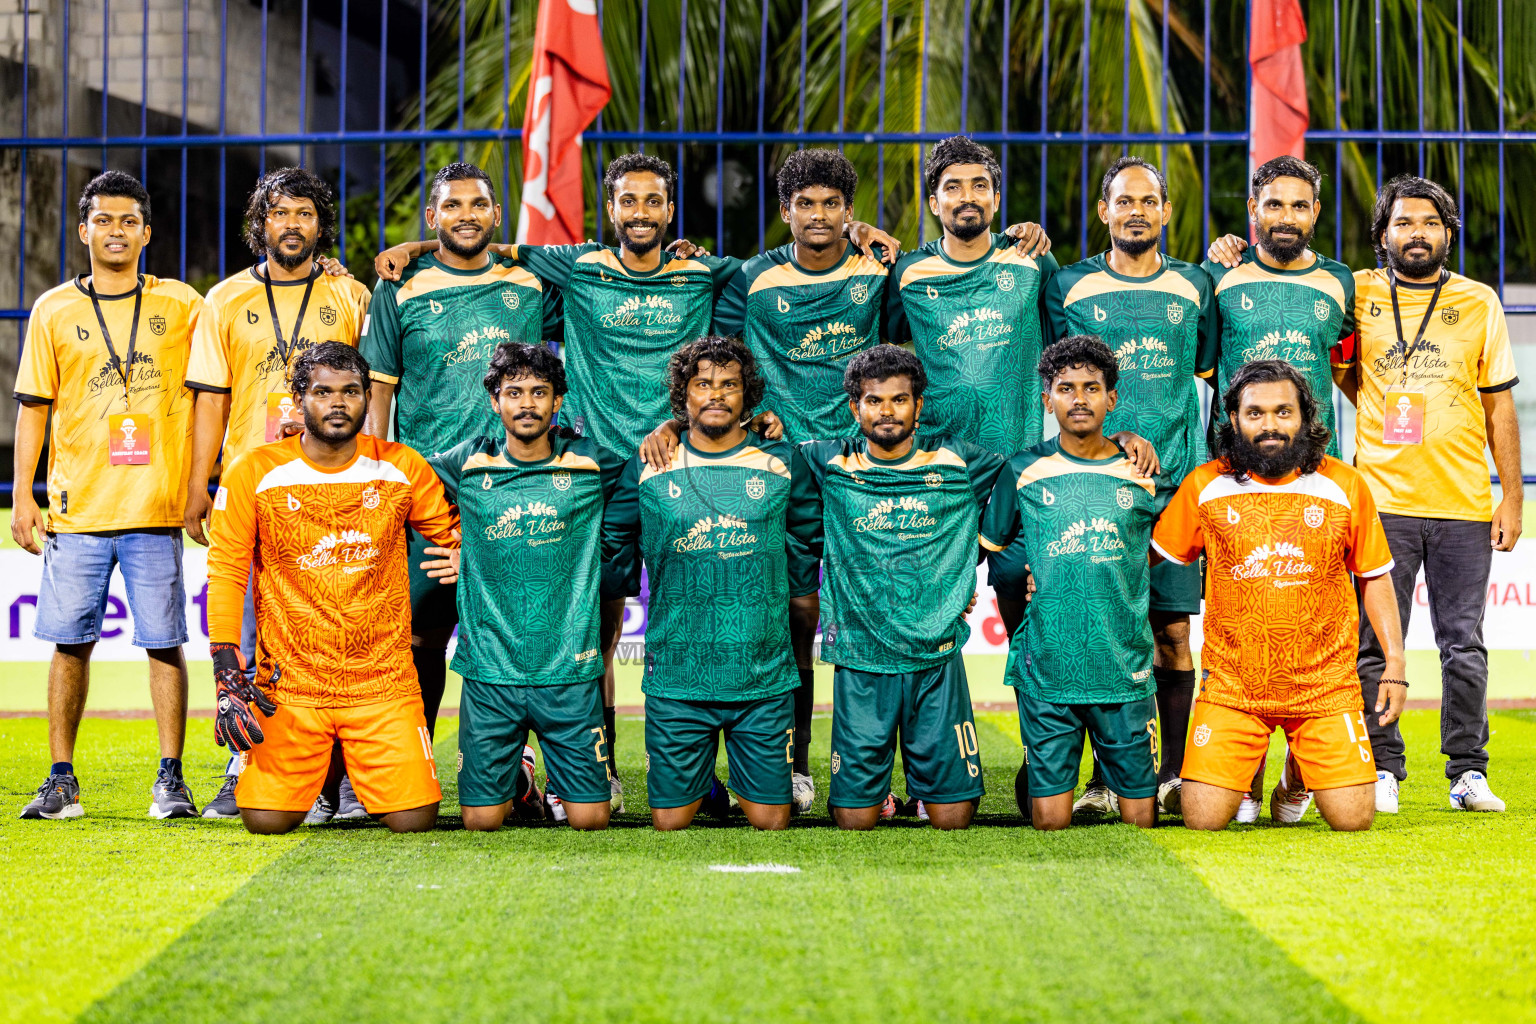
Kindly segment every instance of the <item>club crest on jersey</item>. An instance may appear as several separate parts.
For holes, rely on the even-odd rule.
[[[997,276],[997,282],[999,289],[1005,292],[1012,291],[1015,285],[1015,280],[1011,271],[1003,270]]]
[[[687,275],[678,273],[671,276],[671,285],[676,289],[680,289],[687,286]]]
[[[157,315],[149,317],[148,322],[151,332],[157,336],[163,336],[166,329],[166,319],[162,316]]]
[[[1240,307],[1246,311],[1254,309],[1254,303],[1250,297],[1245,293],[1240,296]]]
[[[1303,520],[1306,526],[1314,529],[1320,527],[1324,520],[1324,510],[1321,506],[1315,505],[1309,505],[1304,511],[1303,516]]]
[[[1314,316],[1320,321],[1327,321],[1331,314],[1330,304],[1324,299],[1317,299],[1314,304]]]
[[[865,282],[860,281],[853,284],[850,290],[850,298],[856,304],[861,305],[865,303],[869,296],[869,289]]]
[[[571,485],[571,474],[565,470],[559,470],[552,475],[551,481],[554,488],[558,491],[565,491],[569,489]]]
[[[1167,307],[1167,319],[1170,324],[1177,325],[1182,323],[1184,315],[1184,309],[1182,305],[1178,303],[1170,303]]]
[[[380,505],[381,497],[377,487],[373,486],[369,486],[362,492],[362,503],[364,508],[370,510],[376,509]]]
[[[333,307],[326,305],[321,305],[319,312],[319,316],[323,325],[328,326],[335,326],[337,319],[337,312]]]
[[[1131,491],[1125,487],[1119,487],[1116,492],[1116,503],[1122,509],[1128,510],[1132,507],[1134,498]]]
[[[940,473],[934,472],[928,472],[923,478],[926,485],[933,488],[942,487],[943,479]]]
[[[831,773],[835,775],[839,772],[841,763],[840,754],[834,751],[831,758]]]
[[[507,309],[515,311],[520,307],[520,297],[515,290],[511,288],[502,290],[501,297],[504,305]]]
[[[754,476],[747,479],[745,483],[745,489],[748,496],[755,500],[761,499],[766,494],[766,485],[764,479],[759,476]]]
[[[1209,741],[1211,736],[1211,729],[1209,725],[1202,723],[1195,728],[1192,738],[1194,745],[1202,747],[1206,745]]]
[[[482,475],[482,489],[490,490],[493,485],[492,477],[488,474]]]
[[[1459,319],[1459,311],[1454,307],[1447,307],[1441,311],[1440,318],[1443,323],[1448,326],[1452,326],[1458,323]]]

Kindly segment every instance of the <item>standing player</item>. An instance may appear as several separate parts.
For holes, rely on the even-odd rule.
[[[481,377],[493,350],[505,340],[536,344],[548,333],[547,315],[554,308],[540,279],[523,266],[486,251],[502,218],[493,183],[484,171],[467,163],[452,163],[439,170],[432,179],[427,220],[441,247],[411,262],[393,281],[380,276],[358,348],[374,369],[367,433],[379,438],[387,437],[393,411],[397,440],[425,455],[444,451],[476,436],[496,436],[502,425],[494,410],[481,398]],[[429,730],[433,729],[446,681],[446,648],[457,619],[454,588],[441,586],[419,568],[427,540],[414,531],[410,535],[411,645]]]
[[[1203,678],[1183,766],[1182,813],[1188,828],[1221,830],[1233,819],[1277,726],[1285,731],[1290,753],[1269,805],[1276,822],[1295,821],[1295,790],[1312,790],[1321,816],[1336,830],[1367,830],[1374,816],[1375,768],[1354,664],[1360,624],[1353,575],[1360,578],[1363,609],[1385,645],[1388,678],[1383,678],[1373,715],[1381,726],[1398,720],[1406,697],[1402,638],[1390,573],[1393,563],[1372,496],[1360,473],[1325,454],[1328,437],[1304,374],[1286,361],[1254,362],[1238,371],[1223,400],[1227,420],[1218,432],[1218,459],[1201,466],[1184,480],[1153,532],[1155,555],[1188,565],[1205,551],[1211,595],[1204,621]]]
[[[459,738],[462,757],[457,788],[467,830],[497,830],[517,803],[540,811],[531,768],[521,756],[529,733],[536,732],[545,755],[554,815],[581,829],[606,827],[610,813],[609,759],[604,744],[599,627],[600,556],[603,514],[624,461],[586,438],[569,439],[552,426],[567,390],[563,365],[547,347],[508,342],[497,347],[483,381],[504,428],[500,438],[475,437],[429,460],[462,516],[463,558],[458,594],[460,617],[459,637],[452,668],[464,678]]]
[[[261,834],[285,833],[300,825],[327,778],[333,744],[338,739],[358,796],[393,832],[427,831],[435,824],[440,796],[429,731],[410,655],[406,525],[443,547],[454,547],[457,521],[425,459],[406,446],[361,434],[369,404],[370,368],[355,348],[331,341],[312,347],[295,360],[289,377],[306,426],[302,434],[257,447],[230,465],[215,498],[209,558],[208,619],[218,698],[216,739],[249,754],[235,792],[246,829]],[[246,681],[239,653],[245,590],[254,565],[259,643],[255,682]],[[267,718],[259,722],[248,707],[253,702]]]
[[[662,831],[686,827],[707,800],[713,813],[724,814],[728,795],[713,775],[720,731],[725,733],[731,784],[750,823],[761,829],[784,829],[790,817],[794,690],[798,683],[790,637],[791,615],[813,630],[820,552],[821,504],[801,454],[783,441],[760,441],[741,425],[764,394],[751,351],[738,341],[705,336],[681,348],[671,359],[669,389],[673,411],[688,422],[688,434],[665,468],[649,468],[636,456],[626,467],[610,510],[609,550],[615,557],[615,578],[629,594],[637,592],[641,555],[651,576],[644,678],[648,787],[654,826]]]
[[[1054,830],[1069,827],[1085,734],[1089,737],[1123,821],[1148,828],[1156,824],[1156,708],[1152,663],[1153,639],[1148,617],[1150,587],[1148,555],[1152,526],[1168,493],[1139,472],[1118,445],[1104,436],[1102,425],[1117,403],[1118,359],[1102,341],[1090,336],[1071,336],[1047,348],[1039,363],[1044,402],[1060,426],[1060,435],[1013,457],[997,482],[981,532],[981,546],[992,550],[1018,542],[1029,560],[1037,588],[1018,632],[1011,638],[1007,680],[1016,690],[1034,828]]]
[[[260,262],[222,281],[208,292],[193,343],[186,384],[193,392],[192,456],[183,522],[187,535],[200,544],[207,545],[204,523],[212,508],[207,486],[222,443],[224,465],[258,446],[281,439],[284,425],[303,423],[288,386],[288,370],[296,356],[319,342],[334,341],[355,345],[363,327],[370,293],[354,278],[326,274],[316,260],[335,242],[336,216],[331,187],[306,169],[288,167],[270,172],[257,183],[246,208],[244,239]],[[204,808],[203,817],[235,818],[239,814],[233,797],[239,759],[233,756],[220,792]],[[249,675],[254,672],[256,639],[253,587],[248,588],[241,651]],[[356,820],[366,815],[345,777],[339,792],[337,817]]]
[[[133,645],[146,649],[161,757],[148,814],[160,818],[196,816],[181,764],[186,715],[187,673],[181,647],[187,641],[180,513],[185,501],[191,403],[182,383],[203,299],[187,284],[138,274],[140,254],[150,239],[150,196],[136,178],[110,170],[89,182],[80,195],[78,237],[89,251],[90,273],[45,292],[33,306],[14,391],[18,402],[11,536],[25,550],[44,557],[34,636],[56,645],[49,672],[49,745],[54,764],[21,817],[55,819],[83,816],[72,758],[88,690],[90,657],[100,634],[112,570],[120,566],[134,625]],[[37,460],[50,427],[47,523],[32,496]]]
[[[1212,331],[1215,313],[1210,277],[1197,266],[1174,259],[1157,250],[1160,235],[1174,212],[1161,171],[1133,155],[1113,162],[1102,179],[1098,215],[1108,227],[1111,249],[1063,269],[1048,285],[1045,299],[1053,338],[1087,333],[1104,339],[1119,361],[1118,401],[1104,422],[1107,434],[1131,430],[1151,440],[1163,473],[1170,482],[1179,481],[1205,459],[1195,382],[1197,355]],[[1178,810],[1178,772],[1194,689],[1194,663],[1189,644],[1190,616],[1201,610],[1201,576],[1198,564],[1155,566],[1151,574],[1150,616],[1154,639],[1154,666],[1165,775],[1158,794],[1162,810]],[[1096,772],[1077,808],[1111,814],[1113,800]]]
[[[919,433],[927,378],[920,360],[902,348],[885,344],[856,355],[846,368],[847,405],[863,437],[805,442],[799,449],[820,489],[825,537],[825,604],[822,657],[835,665],[830,809],[840,828],[873,829],[888,797],[898,735],[910,798],[922,800],[931,825],[940,829],[967,828],[984,789],[962,649],[970,631],[964,618],[976,594],[976,534],[982,508],[1003,460],[966,442],[938,434]]]

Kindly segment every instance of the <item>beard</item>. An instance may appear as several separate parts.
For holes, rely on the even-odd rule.
[[[1150,233],[1142,238],[1131,238],[1112,235],[1111,240],[1113,247],[1130,257],[1138,257],[1153,249],[1159,241],[1159,235],[1155,233]]]
[[[278,264],[285,270],[291,272],[312,258],[316,246],[315,242],[311,242],[303,247],[299,252],[290,254],[282,249],[282,244],[289,236],[285,235],[277,239],[275,243],[270,237],[268,241],[267,250],[268,257]]]
[[[727,435],[735,428],[736,424],[732,420],[721,423],[707,423],[700,421],[693,425],[705,436],[713,440],[717,440]]]
[[[1278,238],[1270,231],[1260,228],[1259,233],[1264,248],[1278,263],[1287,264],[1294,262],[1306,251],[1314,235],[1313,228],[1300,232],[1293,238]]]
[[[659,229],[653,230],[648,240],[639,242],[634,241],[630,236],[629,228],[637,222],[631,221],[620,224],[620,238],[623,248],[638,256],[644,256],[659,246],[661,242],[662,233]],[[654,222],[640,222],[652,226]]]
[[[492,235],[490,230],[482,231],[477,241],[469,245],[463,245],[451,231],[440,230],[436,233],[441,247],[461,259],[468,260],[478,257],[489,245]]]
[[[1306,444],[1297,436],[1288,437],[1284,446],[1276,450],[1266,452],[1258,443],[1264,440],[1283,438],[1280,434],[1272,432],[1259,434],[1252,442],[1238,430],[1234,430],[1228,451],[1224,453],[1232,469],[1238,473],[1272,479],[1282,478],[1300,468],[1309,453]]]
[[[345,426],[339,427],[332,426],[328,421],[329,417],[315,418],[306,407],[304,413],[305,431],[313,437],[331,444],[342,444],[350,440],[360,432],[363,424],[363,416],[348,422]]]
[[[1446,244],[1435,245],[1424,239],[1412,239],[1409,244],[1416,242],[1429,245],[1429,255],[1422,257],[1408,257],[1398,247],[1388,247],[1387,260],[1388,267],[1400,276],[1415,278],[1424,278],[1435,274],[1443,268],[1448,254],[1448,248]]]
[[[534,441],[548,431],[550,422],[537,418],[516,418],[507,429],[512,436],[525,443]]]
[[[949,221],[943,225],[946,230],[962,242],[969,242],[987,231],[990,225],[982,209],[974,204],[967,203],[954,210]],[[977,215],[975,222],[960,222],[960,214],[973,210]]]
[[[896,422],[882,421],[867,429],[860,427],[866,439],[885,448],[892,448],[903,443],[914,434],[917,427],[916,423],[904,424]]]

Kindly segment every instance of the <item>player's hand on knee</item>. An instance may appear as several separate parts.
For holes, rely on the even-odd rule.
[[[1042,226],[1033,222],[1024,222],[1008,226],[1003,233],[1015,241],[1017,250],[1023,255],[1030,256],[1042,256],[1050,252],[1052,243]]]
[[[1209,247],[1207,255],[1210,260],[1229,268],[1235,268],[1240,265],[1242,254],[1248,247],[1248,242],[1240,236],[1232,234],[1227,234],[1213,241]]]
[[[1129,431],[1121,431],[1111,436],[1111,440],[1120,446],[1132,462],[1140,476],[1147,477],[1156,475],[1160,469],[1160,462],[1155,449],[1151,442],[1137,434]]]
[[[215,731],[216,742],[232,750],[247,751],[265,739],[258,720],[250,708],[254,704],[265,718],[274,715],[278,706],[258,687],[244,677],[243,658],[235,644],[216,643],[209,646],[213,657],[217,700]]]
[[[748,429],[757,433],[769,440],[776,440],[783,436],[784,426],[780,418],[769,409],[759,413],[750,420],[747,425]]]
[[[643,439],[638,450],[643,463],[653,469],[659,469],[670,465],[673,453],[678,446],[681,434],[681,426],[676,419],[663,422]]]

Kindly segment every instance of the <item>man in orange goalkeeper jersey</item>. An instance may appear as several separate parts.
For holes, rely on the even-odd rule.
[[[406,446],[361,434],[371,381],[367,361],[348,345],[328,341],[306,351],[294,362],[289,381],[304,418],[304,433],[256,448],[230,465],[216,496],[210,530],[208,618],[218,697],[217,740],[249,754],[235,794],[247,830],[267,834],[285,833],[300,825],[326,780],[333,741],[339,738],[353,787],[369,811],[395,832],[424,831],[434,826],[441,794],[410,648],[406,524],[444,549],[457,546],[457,519],[426,460]],[[239,652],[246,577],[253,562],[258,642],[255,683],[244,680]],[[432,573],[452,582],[447,559]],[[258,721],[252,703],[267,717]]]

